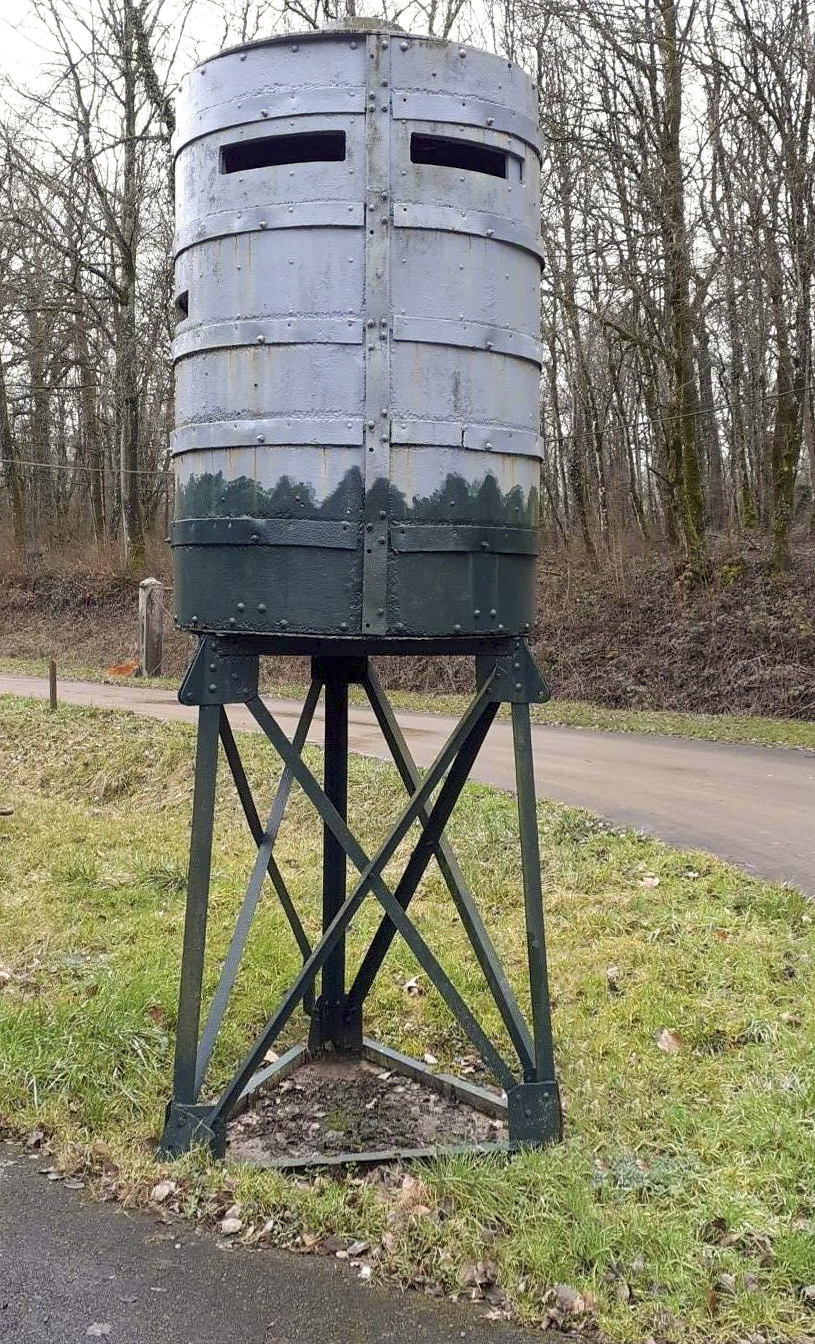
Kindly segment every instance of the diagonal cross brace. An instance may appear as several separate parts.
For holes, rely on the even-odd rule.
[[[271,1041],[279,1034],[306,986],[314,980],[371,888],[470,1038],[507,1088],[517,1081],[406,914],[400,902],[408,883],[415,886],[425,869],[498,707],[488,702],[489,682],[485,683],[373,860],[369,860],[310,772],[292,750],[292,746],[260,699],[249,702],[249,708],[303,789],[361,873],[360,881],[338,912],[215,1107],[214,1117],[227,1117]],[[394,894],[379,875],[450,768],[450,775],[445,779],[425,829]]]
[[[448,841],[442,834],[434,848],[434,854],[463,925],[526,1076],[534,1074],[534,1044],[499,958]],[[398,771],[410,795],[420,786],[420,775],[376,673],[372,667],[362,682]],[[396,932],[394,924],[385,915],[357,973],[348,995],[348,1007],[361,1006],[371,987]],[[428,813],[425,807],[419,814],[420,825],[426,825]]]
[[[195,1087],[195,1096],[199,1094],[217,1036],[238,971],[267,871],[277,892],[304,961],[311,954],[311,946],[272,853],[294,780],[290,769],[285,766],[275,794],[265,831],[260,820],[226,713],[222,707],[219,726],[221,741],[258,852],[197,1052]],[[292,744],[298,755],[302,752],[320,695],[321,683],[314,681],[310,685]]]

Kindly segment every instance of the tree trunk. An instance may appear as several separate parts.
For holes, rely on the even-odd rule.
[[[4,366],[0,355],[0,453],[5,465],[6,479],[10,495],[14,544],[15,550],[21,557],[25,557],[27,541],[27,528],[23,488],[15,440],[11,425],[8,407]]]
[[[705,536],[705,509],[699,459],[696,424],[699,401],[693,358],[693,329],[690,296],[690,253],[686,230],[682,156],[681,151],[682,85],[681,59],[678,47],[675,0],[661,0],[664,94],[665,98],[663,148],[663,219],[670,346],[668,365],[670,384],[667,433],[668,474],[676,494],[678,521],[688,579],[693,583],[705,576],[708,566]]]
[[[125,6],[123,51],[124,81],[124,129],[121,231],[119,338],[117,352],[117,376],[120,404],[120,468],[123,536],[127,566],[135,571],[142,567],[145,555],[145,535],[139,488],[139,414],[138,347],[136,316],[136,264],[138,216],[135,35],[130,4]]]

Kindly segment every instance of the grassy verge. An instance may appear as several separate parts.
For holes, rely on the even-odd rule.
[[[177,1183],[171,1199],[187,1214],[215,1218],[236,1202],[245,1239],[311,1246],[329,1234],[368,1241],[377,1271],[444,1292],[460,1292],[485,1270],[499,1308],[527,1321],[546,1320],[561,1284],[575,1289],[570,1327],[595,1328],[610,1341],[800,1339],[813,1332],[815,1289],[815,1072],[813,907],[795,890],[750,879],[708,857],[684,855],[560,805],[540,807],[558,1060],[567,1108],[568,1138],[556,1148],[506,1159],[449,1159],[416,1170],[410,1183],[354,1176],[306,1181],[206,1162],[200,1155],[163,1169],[151,1157],[170,1083],[194,736],[185,725],[157,724],[122,714],[64,708],[53,714],[33,702],[0,698],[0,801],[15,811],[0,822],[0,1117],[7,1133],[45,1132],[63,1169],[80,1171],[130,1203],[145,1202],[162,1174]],[[523,984],[524,949],[513,799],[472,785],[453,820],[452,839],[514,983]],[[291,976],[298,961],[272,900],[262,904],[210,1078],[216,1088]],[[417,970],[405,948],[395,944],[371,1003],[370,1025],[382,1039],[450,1066],[466,1043],[433,993],[407,997],[403,985]],[[207,989],[226,947],[252,856],[232,793],[220,779]],[[423,933],[498,1041],[501,1025],[470,959],[437,873],[427,876],[413,906]],[[294,793],[278,855],[311,931],[317,923],[318,832],[302,794]],[[368,845],[401,796],[393,771],[375,761],[352,761],[352,821]],[[268,754],[259,738],[242,739],[250,777],[262,796],[269,789]],[[350,952],[374,926],[375,908],[365,903]]]
[[[595,730],[675,736],[721,742],[815,750],[815,722],[742,715],[689,714],[684,712],[612,709],[581,702],[555,700],[544,706],[533,706],[532,712],[535,723]],[[468,703],[466,696],[440,693],[432,695],[394,690],[389,694],[396,709],[459,715]],[[59,674],[67,679],[122,684],[130,680],[111,676],[97,668],[67,662],[59,667]],[[42,677],[48,673],[47,661],[0,658],[0,673]],[[263,689],[269,694],[282,698],[303,699],[307,688],[301,684],[267,679]],[[172,678],[139,679],[136,685],[177,690],[178,680]],[[367,704],[363,692],[352,688],[351,697],[354,703]]]

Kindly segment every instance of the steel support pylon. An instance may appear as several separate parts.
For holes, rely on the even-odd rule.
[[[170,1157],[201,1143],[221,1157],[225,1152],[227,1123],[262,1086],[291,1072],[312,1055],[334,1048],[362,1055],[508,1122],[509,1146],[550,1144],[562,1136],[562,1116],[554,1063],[529,706],[548,697],[545,684],[523,640],[505,640],[499,650],[477,654],[477,694],[430,768],[420,774],[367,654],[330,650],[312,658],[312,679],[294,738],[290,741],[258,694],[259,657],[268,649],[258,640],[204,636],[179,693],[182,703],[199,706],[188,885],[172,1092],[159,1151]],[[444,831],[501,703],[511,704],[525,913],[531,1029],[527,1023]],[[364,1004],[395,935],[400,934],[505,1093],[442,1074],[362,1035]],[[304,962],[219,1098],[205,1103],[200,1100],[208,1066],[267,876],[281,904]],[[202,1032],[200,1028],[219,741],[258,852]],[[349,685],[363,687],[408,796],[402,812],[374,855],[369,857],[347,824]],[[514,1065],[505,1060],[412,921],[409,908],[422,876],[435,858],[518,1060]],[[322,925],[320,939],[311,946],[273,852],[291,789],[295,781],[315,808],[323,828]],[[225,708],[244,703],[281,760],[283,769],[265,826],[258,813]],[[381,920],[349,985],[346,964],[346,933],[361,903],[371,894],[382,908]],[[326,697],[322,784],[305,764],[302,753],[321,693]],[[309,1020],[307,1044],[289,1048],[271,1065],[263,1061],[300,1004]],[[415,822],[421,831],[397,883],[391,888],[382,874]],[[280,1160],[281,1167],[394,1157],[392,1152]],[[358,875],[348,887],[348,862]]]

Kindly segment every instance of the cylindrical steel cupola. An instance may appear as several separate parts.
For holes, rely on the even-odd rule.
[[[534,83],[513,62],[467,47],[362,25],[260,42],[222,53],[190,72],[179,96],[176,150],[176,426],[172,441],[177,488],[174,546],[176,620],[195,631],[430,639],[523,633],[533,620],[539,505],[540,260],[538,119]]]

